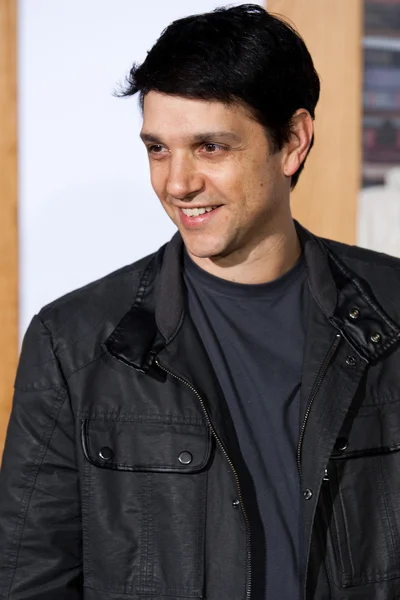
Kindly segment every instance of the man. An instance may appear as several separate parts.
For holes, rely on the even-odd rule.
[[[390,600],[400,597],[400,297],[399,262],[393,258],[318,238],[293,221],[288,200],[313,142],[313,120],[320,84],[304,42],[289,26],[257,6],[245,5],[175,21],[165,30],[141,66],[133,67],[123,95],[140,94],[143,110],[142,138],[148,152],[152,185],[163,206],[180,231],[157,253],[46,306],[33,320],[24,340],[0,480],[0,600],[102,600],[184,598],[215,600]]]

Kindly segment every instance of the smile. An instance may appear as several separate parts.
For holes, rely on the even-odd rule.
[[[215,206],[213,207],[193,208],[189,208],[181,209],[184,214],[189,217],[196,217],[205,214],[206,212],[210,212],[219,207]]]

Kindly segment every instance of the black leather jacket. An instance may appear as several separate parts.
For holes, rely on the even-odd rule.
[[[52,303],[33,319],[24,341],[0,479],[0,600],[160,600],[166,598],[222,600],[264,600],[260,567],[265,558],[249,496],[245,472],[231,420],[210,363],[185,308],[185,292],[181,274],[182,242],[179,234],[156,254]],[[298,232],[303,246],[311,293],[302,385],[304,420],[299,438],[297,459],[304,499],[305,590],[307,600],[393,600],[400,597],[400,261],[391,257],[318,239],[298,225]]]

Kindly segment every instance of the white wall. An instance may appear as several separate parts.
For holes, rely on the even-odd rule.
[[[146,153],[138,139],[140,116],[136,99],[115,99],[112,92],[128,71],[134,61],[141,62],[164,28],[174,19],[191,14],[211,10],[217,6],[243,3],[209,0],[150,0],[146,2],[131,0],[19,0],[19,163],[20,299],[20,331],[22,335],[34,313],[55,298],[153,251],[172,236],[175,228],[163,212],[150,186]]]

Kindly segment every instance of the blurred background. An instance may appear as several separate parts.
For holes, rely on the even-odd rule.
[[[166,25],[180,17],[242,2],[203,0],[150,0],[146,3],[122,0],[0,0],[0,325],[3,336],[0,352],[0,455],[11,402],[12,388],[21,340],[33,314],[53,299],[154,251],[174,234],[174,227],[159,206],[150,186],[146,154],[138,138],[141,123],[137,99],[117,99],[113,95],[134,62],[141,62]],[[293,196],[293,215],[318,235],[400,256],[400,0],[264,0],[257,3],[291,21],[307,43],[321,78],[322,92],[316,115],[316,142]]]

